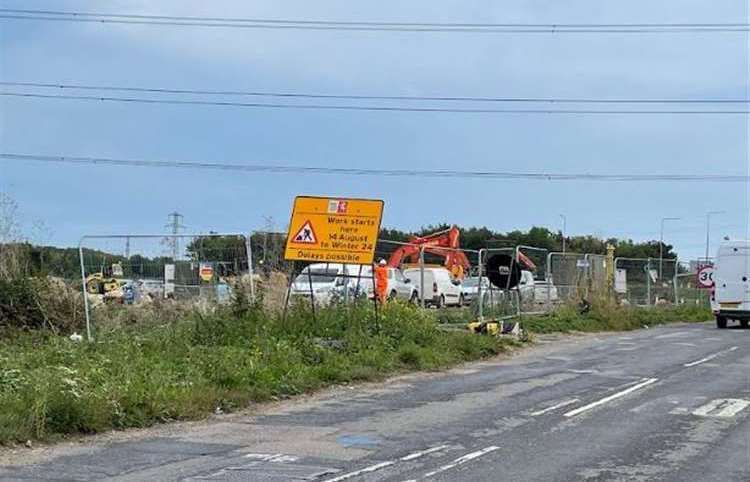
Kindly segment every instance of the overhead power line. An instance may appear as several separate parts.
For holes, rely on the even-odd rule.
[[[527,97],[460,96],[427,96],[405,95],[370,95],[348,94],[323,94],[300,92],[289,92],[230,90],[186,89],[155,87],[142,87],[34,82],[0,81],[0,85],[11,87],[24,87],[63,90],[130,92],[159,94],[222,96],[236,96],[282,98],[349,100],[410,101],[512,103],[591,104],[749,104],[750,99],[727,99],[713,98],[691,99],[665,98],[633,98]]]
[[[750,30],[750,24],[746,23],[562,23],[558,24],[524,23],[460,23],[414,22],[357,21],[279,19],[188,16],[148,15],[113,13],[70,11],[15,9],[0,9],[0,18],[11,20],[62,21],[75,22],[92,22],[114,24],[185,26],[223,28],[284,29],[311,30],[374,31],[420,32],[507,33],[676,33],[699,32],[711,33],[722,32],[745,32]]]
[[[520,109],[516,108],[463,108],[441,107],[420,107],[372,105],[303,104],[262,103],[256,102],[217,101],[204,100],[106,96],[57,94],[44,94],[28,92],[14,92],[0,91],[0,96],[8,97],[46,99],[74,100],[149,104],[195,105],[208,106],[316,110],[362,111],[399,112],[430,112],[484,114],[565,114],[569,115],[620,114],[630,114],[645,115],[654,114],[695,115],[750,114],[750,110],[744,109],[722,110],[671,110],[597,109],[567,109],[533,108]]]
[[[262,164],[236,164],[221,162],[207,162],[172,160],[149,160],[94,157],[60,156],[8,153],[0,153],[0,158],[9,161],[111,166],[213,170],[256,173],[261,172],[273,173],[398,177],[503,180],[572,181],[621,182],[690,182],[745,183],[749,181],[750,177],[745,175],[725,175],[717,174],[695,175],[663,174],[606,174],[498,171],[442,170],[432,169],[372,169]]]

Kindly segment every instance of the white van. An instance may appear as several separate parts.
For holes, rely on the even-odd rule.
[[[453,279],[449,271],[444,268],[429,267],[424,269],[424,289],[425,303],[441,308],[445,306],[462,306],[465,302],[460,281]],[[404,274],[417,289],[417,293],[422,293],[420,285],[421,277],[420,268],[410,268],[404,271]]]
[[[315,302],[321,305],[327,305],[336,300],[342,300],[346,297],[362,295],[372,296],[373,289],[372,278],[372,268],[368,265],[364,266],[334,263],[314,263],[304,268],[292,283],[291,296],[309,298],[312,292]],[[356,289],[360,293],[355,293]]]
[[[743,328],[747,328],[750,321],[750,241],[742,241],[727,241],[722,243],[718,250],[714,266],[714,290],[712,302],[712,309],[716,318],[717,327],[722,329],[727,327],[728,320],[738,320]]]

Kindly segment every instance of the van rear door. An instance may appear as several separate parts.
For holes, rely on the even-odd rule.
[[[721,247],[717,259],[714,276],[716,287],[716,300],[719,304],[721,310],[746,310],[750,308],[750,293],[748,293],[748,269],[750,262],[750,252],[746,244],[730,244]]]

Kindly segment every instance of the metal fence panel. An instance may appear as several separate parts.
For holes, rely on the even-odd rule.
[[[615,288],[621,299],[635,305],[649,305],[675,302],[675,278],[678,264],[676,259],[640,258],[615,258],[615,266],[617,282]]]
[[[210,234],[108,235],[84,236],[79,245],[79,257],[88,337],[92,338],[92,330],[98,316],[101,323],[107,320],[99,318],[107,305],[143,305],[167,300],[198,301],[216,303],[227,303],[239,281],[250,272],[251,256],[248,239],[244,234]]]

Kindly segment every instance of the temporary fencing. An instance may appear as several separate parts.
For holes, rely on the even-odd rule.
[[[667,303],[674,303],[676,299],[676,279],[678,263],[676,259],[642,258],[631,258],[617,257],[615,261],[615,293],[622,299],[633,305],[647,305]]]
[[[226,303],[240,290],[251,300],[269,309],[283,310],[290,302],[305,300],[314,310],[316,304],[344,303],[375,299],[374,267],[370,265],[294,262],[283,259],[287,233],[256,231],[249,235],[229,233],[84,236],[79,246],[80,271],[85,296],[87,332],[91,338],[100,306],[113,304],[136,305],[168,299]],[[563,303],[576,303],[600,294],[607,295],[612,287],[620,299],[636,306],[666,303],[706,303],[707,291],[697,289],[692,264],[679,263],[673,259],[639,258],[615,258],[613,286],[608,278],[607,255],[561,252],[530,246],[499,247],[476,250],[443,247],[440,243],[399,241],[378,239],[375,250],[375,262],[383,258],[388,264],[388,298],[397,298],[427,307],[468,306],[478,318],[509,318],[525,314],[546,313]]]
[[[227,233],[202,234],[107,235],[85,236],[80,241],[78,251],[86,320],[87,336],[91,339],[99,308],[110,304],[139,305],[157,302],[166,299],[199,300],[221,303],[229,302],[235,280],[239,280],[250,271],[252,257],[248,238],[245,234]]]
[[[711,290],[698,285],[697,279],[699,266],[700,267],[706,264],[705,260],[699,261],[679,262],[677,268],[677,273],[675,277],[676,303],[688,305],[709,306],[710,302]]]
[[[556,289],[558,299],[564,302],[575,300],[587,294],[589,282],[589,270],[588,261],[585,254],[566,252],[553,252],[548,254],[547,269],[547,274],[546,278]]]

